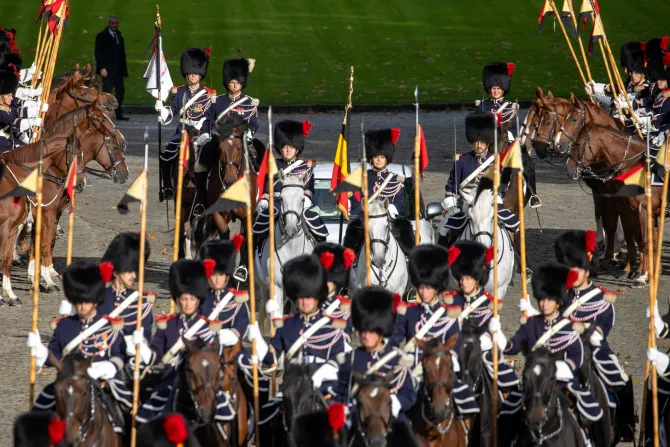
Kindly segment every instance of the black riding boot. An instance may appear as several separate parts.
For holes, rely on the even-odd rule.
[[[208,172],[195,172],[194,177],[196,188],[196,204],[194,208],[194,215],[199,215],[203,214],[208,205],[207,200],[207,182]]]
[[[161,172],[162,185],[159,191],[159,201],[168,200],[173,199],[174,195],[174,186],[172,182],[172,162],[164,161],[159,156],[159,168]]]
[[[635,411],[635,402],[633,392],[632,380],[629,378],[625,386],[619,387],[615,390],[617,403],[616,416],[616,424],[620,429],[621,437],[620,442],[633,442],[635,435],[636,418]]]

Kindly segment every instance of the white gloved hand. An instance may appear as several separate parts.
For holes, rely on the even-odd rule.
[[[280,307],[278,301],[275,299],[269,299],[266,303],[265,308],[267,316],[268,315],[275,316],[275,315],[279,316],[280,311]]]
[[[34,64],[28,69],[24,69],[20,70],[20,81],[24,84],[30,81],[31,81],[35,74],[36,70],[36,65]],[[39,95],[41,95],[42,90],[42,86],[35,90],[39,90]]]
[[[353,350],[353,349],[347,340],[345,338],[344,343],[344,353],[347,354]]]
[[[402,408],[401,404],[398,398],[395,394],[391,394],[392,413],[393,417],[397,417],[399,414]]]
[[[590,337],[589,339],[590,343],[593,347],[600,347],[602,342],[604,339],[603,335],[596,329]]]
[[[313,203],[311,197],[305,194],[303,204],[303,209],[308,209],[313,206]]]
[[[500,316],[496,317],[490,317],[488,325],[488,329],[491,334],[492,340],[495,340],[500,350],[504,351],[507,344],[507,340],[501,329],[500,320]]]
[[[222,329],[219,333],[219,341],[222,346],[227,347],[233,346],[237,344],[240,338],[230,329]]]
[[[585,87],[585,91],[588,96],[592,96],[594,94],[593,87],[590,85],[592,84],[586,84]]]
[[[40,100],[35,100],[37,101],[27,101],[25,102],[27,111],[27,117],[30,118],[36,118],[39,116],[40,110]]]
[[[491,335],[487,333],[484,333],[479,336],[480,342],[480,347],[482,352],[490,351],[493,347]]]
[[[657,301],[655,305],[654,318],[654,326],[656,333],[656,335],[658,338],[665,328],[665,324],[662,318],[658,309],[658,305]],[[650,319],[650,308],[648,305],[646,312],[646,317]]]
[[[26,118],[28,119],[24,119],[20,120],[19,128],[20,132],[24,132],[28,130],[33,127],[41,127],[42,125],[42,119],[40,118]]]
[[[60,304],[58,313],[60,314],[58,315],[64,315],[68,316],[73,314],[73,307],[71,303],[67,300],[63,299]]]
[[[43,344],[39,335],[39,329],[35,333],[31,332],[28,335],[27,347],[35,350],[36,361],[37,367],[41,367],[47,362],[49,352],[46,346]]]
[[[23,144],[28,144],[30,143],[30,139],[26,132],[24,132],[19,135],[19,141]]]
[[[598,83],[591,81],[591,86],[592,90],[595,95],[605,95],[605,90],[604,92],[605,86],[608,84]]]
[[[451,208],[457,207],[457,198],[454,196],[448,196],[443,200],[441,204],[443,209],[447,211]]]
[[[457,373],[460,372],[460,365],[457,354],[455,352],[451,351],[452,363],[453,372]]]
[[[540,311],[535,308],[532,305],[529,297],[526,299],[520,299],[519,307],[522,312],[526,312],[529,317],[534,316],[540,315]]]
[[[647,127],[651,124],[652,117],[650,116],[639,116],[637,120],[639,126],[643,132],[646,132]]]
[[[497,332],[501,332],[500,316],[497,317],[491,317],[489,320],[488,326],[488,330],[491,334],[497,331]]]
[[[667,354],[664,353],[655,348],[649,348],[647,352],[647,359],[655,365],[658,374],[665,374],[670,363],[670,359]]]
[[[42,87],[35,89],[24,87],[19,87],[14,96],[22,100],[29,100],[40,97],[42,93]]]
[[[334,381],[338,380],[338,369],[334,366],[328,363],[326,363],[320,367],[313,373],[312,377],[312,381],[314,388],[319,388],[324,381]]]
[[[595,100],[599,102],[602,106],[609,107],[612,105],[613,99],[612,97],[607,96],[603,94],[594,94],[593,97]]]
[[[156,100],[155,105],[155,109],[157,112],[161,112],[164,107],[163,102],[159,100]]]
[[[567,363],[563,360],[555,360],[556,372],[556,379],[560,381],[566,382],[571,381],[574,377],[573,373],[571,369]]]
[[[258,323],[258,321],[252,325],[249,325],[247,333],[247,339],[250,343],[256,340],[256,350],[259,361],[262,361],[268,353],[269,348],[267,343],[262,336]]]
[[[652,145],[659,148],[662,146],[665,141],[665,133],[661,132],[651,140]]]
[[[48,103],[44,103],[42,106],[42,112],[47,113],[49,109],[49,105]]]
[[[144,334],[142,330],[135,330],[131,337],[125,336],[126,344],[126,353],[128,357],[135,357],[136,353],[136,348],[139,343],[140,349],[140,359],[145,365],[150,363],[153,353],[151,349],[147,344],[144,338]]]
[[[257,213],[261,213],[263,211],[268,209],[269,205],[269,203],[267,199],[264,198],[257,202],[256,209]]]
[[[211,140],[211,137],[209,133],[205,133],[201,135],[196,139],[195,144],[199,147],[201,147],[209,141]]]
[[[194,122],[193,126],[196,130],[200,131],[206,119],[204,116],[203,118]]]
[[[94,379],[111,380],[117,373],[117,368],[115,364],[110,361],[106,360],[104,361],[99,361],[92,364],[87,370],[88,375]]]
[[[623,95],[619,95],[617,98],[617,102],[619,106],[622,110],[628,110],[628,103]]]
[[[390,204],[388,208],[388,213],[391,218],[394,219],[399,215],[398,211],[395,205],[391,204]]]

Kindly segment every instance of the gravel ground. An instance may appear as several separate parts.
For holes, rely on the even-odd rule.
[[[564,229],[595,229],[591,197],[574,182],[567,178],[563,169],[537,160],[538,189],[544,205],[539,209],[540,226],[535,210],[526,211],[528,263],[531,268],[538,263],[553,258],[553,240]],[[0,409],[0,445],[10,444],[12,422],[17,414],[28,409],[28,371],[29,359],[26,336],[30,329],[32,302],[25,267],[15,267],[13,274],[15,291],[24,302],[24,306],[0,310],[0,325],[3,343],[0,348],[0,393],[5,402]],[[119,125],[128,142],[127,159],[132,179],[141,169],[143,162],[143,134],[146,125],[152,134],[147,231],[150,238],[152,253],[146,272],[147,289],[159,295],[158,312],[168,311],[167,272],[172,253],[173,221],[167,226],[165,204],[158,202],[157,144],[155,118],[137,115]],[[115,185],[106,181],[97,181],[78,196],[75,220],[74,257],[99,258],[112,238],[120,231],[139,231],[138,205],[131,206],[132,212],[125,216],[119,215],[115,207],[128,185]],[[645,318],[648,296],[648,288],[631,288],[630,281],[603,273],[597,282],[619,293],[617,304],[618,318],[608,340],[627,371],[634,378],[636,398],[640,407],[642,396],[640,383],[643,379],[648,326]],[[426,136],[431,159],[422,190],[426,201],[440,201],[452,162],[450,158],[454,151],[454,126],[457,130],[456,140],[459,153],[468,151],[463,125],[465,112],[432,112],[421,114],[421,122]],[[398,127],[403,130],[398,143],[395,162],[410,163],[414,134],[414,113],[365,113],[353,115],[350,147],[352,159],[359,158],[361,117],[365,118],[365,128]],[[275,122],[285,118],[310,120],[313,126],[304,155],[326,163],[332,161],[342,120],[341,113],[275,116]],[[519,277],[509,291],[501,314],[504,332],[510,337],[518,327],[518,298],[520,294]],[[57,311],[62,294],[40,294],[40,333],[44,342],[48,341],[52,333],[48,323]],[[66,238],[60,238],[55,247],[55,267],[60,272],[65,264]],[[46,369],[38,375],[36,394],[55,377],[52,369]],[[660,284],[661,312],[667,312],[666,298],[669,282],[667,276],[662,276]],[[258,137],[267,141],[267,121],[263,118]],[[174,128],[163,128],[164,142],[172,133]],[[68,221],[65,215],[60,223],[65,227]],[[664,268],[670,260],[663,256]]]

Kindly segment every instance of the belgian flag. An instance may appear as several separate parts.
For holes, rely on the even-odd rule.
[[[594,14],[599,17],[599,8],[597,0],[582,0],[578,21],[582,21],[585,27],[588,20],[594,20]]]
[[[363,174],[364,164],[360,164],[356,169],[343,180],[333,189],[333,193],[358,193],[362,191],[363,183]]]
[[[667,152],[669,148],[668,145],[668,141],[666,140],[659,150],[659,152],[656,158],[651,167],[652,172],[658,176],[662,180],[664,180],[665,173],[667,166]]]
[[[620,183],[621,186],[614,195],[617,197],[624,197],[640,195],[645,193],[646,176],[644,164],[642,163],[610,180],[616,183]]]
[[[337,188],[346,178],[350,173],[350,165],[348,153],[347,129],[349,114],[349,109],[346,110],[339,137],[334,161],[330,189],[334,194]],[[340,192],[337,196],[337,207],[347,220],[349,220],[348,209],[348,200],[349,194],[346,192]]]
[[[538,35],[542,30],[544,25],[545,19],[554,14],[554,12],[550,2],[552,0],[545,0],[544,4],[539,16],[538,21],[539,26],[537,31]]]
[[[124,196],[117,205],[117,210],[122,214],[126,214],[129,210],[128,206],[130,203],[143,202],[144,198],[144,193],[146,188],[147,178],[147,170],[143,169],[128,189]]]
[[[35,196],[37,192],[38,174],[37,168],[35,169],[17,185],[17,187],[0,197],[0,201],[1,200],[8,197],[13,197],[14,199],[13,203],[15,208],[19,202],[21,197]]]
[[[219,199],[206,210],[204,214],[207,215],[215,213],[248,206],[249,200],[249,189],[247,183],[246,175],[244,175],[234,183],[220,195]]]

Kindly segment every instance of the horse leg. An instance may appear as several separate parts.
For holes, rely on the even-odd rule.
[[[627,249],[626,262],[625,260],[624,272],[631,272],[635,263],[637,260],[637,256],[636,237],[639,232],[639,226],[637,216],[635,216],[633,212],[624,201],[622,208],[619,204],[620,210],[620,217]]]
[[[0,247],[4,247],[4,264],[2,284],[3,291],[10,305],[16,305],[21,303],[17,296],[13,291],[11,283],[13,248],[14,242],[17,236],[16,227],[10,228],[10,222],[3,224],[2,232],[3,236],[0,236],[4,239]]]
[[[43,213],[42,231],[40,243],[41,256],[40,271],[41,283],[43,283],[47,293],[58,292],[59,290],[58,286],[54,283],[49,271],[49,266],[52,262],[52,254],[51,250],[53,237],[55,233],[56,223],[56,210],[49,207],[44,207],[42,215]]]
[[[25,222],[19,225],[17,232],[18,236],[14,245],[13,252],[13,262],[14,262],[20,265],[25,265],[25,261],[21,256],[19,250],[19,245],[21,242],[25,243],[25,240],[21,241],[21,235],[25,233],[23,231],[26,226]],[[26,250],[23,250],[24,254],[27,249],[26,246]]]
[[[648,269],[649,265],[647,253],[647,244],[652,242],[648,240],[647,227],[647,214],[645,205],[646,199],[640,202],[638,209],[640,230],[641,232],[642,243],[640,247],[641,256],[641,261],[638,270],[641,276],[635,280],[641,285],[646,285],[648,282]]]

